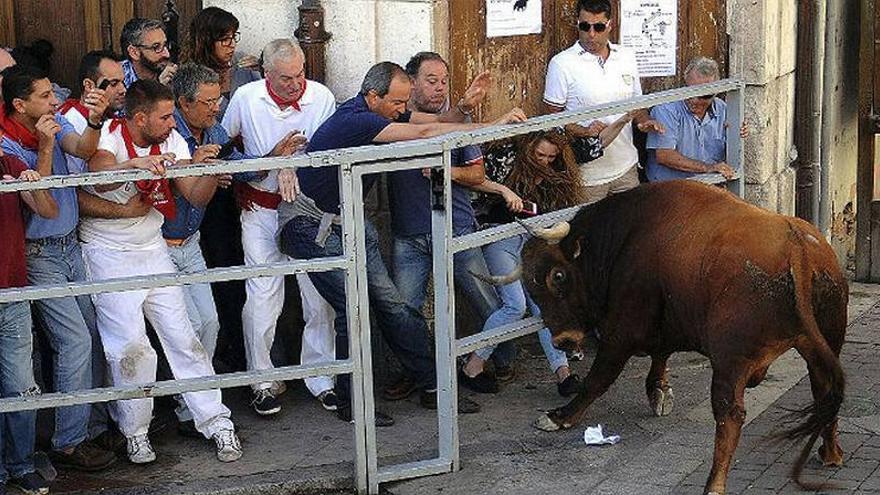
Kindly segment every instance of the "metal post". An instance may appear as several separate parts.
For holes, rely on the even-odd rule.
[[[347,323],[349,334],[349,357],[353,366],[351,377],[351,398],[352,416],[354,420],[355,452],[355,485],[358,493],[368,493],[370,481],[370,473],[375,473],[375,438],[373,412],[372,386],[366,394],[361,371],[366,364],[371,371],[370,351],[369,314],[366,293],[366,265],[363,257],[364,249],[364,233],[362,223],[362,206],[359,213],[354,205],[361,203],[362,182],[359,174],[353,173],[350,162],[339,166],[339,175],[344,254],[349,263],[349,267],[346,271],[345,284]],[[367,362],[363,363],[365,352],[362,346],[365,341]],[[359,304],[361,300],[365,302],[363,306]],[[369,493],[378,493],[371,489]],[[371,462],[373,467],[370,471]]]
[[[739,88],[728,92],[726,97],[727,109],[727,119],[729,124],[727,128],[727,158],[728,162],[734,169],[739,171],[739,176],[730,186],[730,190],[739,197],[744,197],[745,167],[743,149],[743,142],[740,131],[743,122],[744,112],[744,84],[740,84]]]
[[[452,229],[451,180],[451,151],[444,146],[442,175],[435,171],[432,175],[432,189],[434,193],[432,216],[432,247],[433,261],[435,330],[438,412],[439,442],[440,459],[451,463],[452,471],[459,470],[459,442],[458,435],[455,336],[455,309],[453,275]]]

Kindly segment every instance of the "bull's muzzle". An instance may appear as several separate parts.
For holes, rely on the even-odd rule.
[[[570,233],[570,223],[563,221],[559,222],[552,226],[547,228],[534,227],[517,218],[517,222],[531,235],[546,241],[549,244],[557,244]]]

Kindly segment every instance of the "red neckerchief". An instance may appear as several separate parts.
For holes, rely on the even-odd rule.
[[[298,98],[294,99],[287,100],[282,98],[273,91],[269,82],[266,78],[266,85],[268,93],[270,97],[282,110],[289,106],[293,108],[298,111],[302,111],[301,110],[299,102],[302,96],[305,92],[306,86],[306,81],[303,82],[302,92]]]
[[[23,125],[10,116],[5,113],[5,105],[0,105],[0,128],[9,138],[18,142],[23,147],[30,150],[37,150],[39,141],[35,133],[31,132]]]
[[[145,199],[149,201],[153,207],[163,214],[167,219],[172,220],[176,217],[176,206],[169,181],[164,179],[146,180],[140,180],[135,182],[137,188]],[[118,126],[126,148],[129,159],[134,159],[139,157],[136,152],[132,138],[126,124],[125,119],[117,118],[112,120],[108,130],[113,133]],[[161,154],[160,148],[158,144],[154,144],[150,146],[149,155],[153,156]]]
[[[66,115],[71,109],[75,109],[79,113],[87,120],[89,115],[89,110],[83,105],[79,99],[68,98],[59,108],[58,111],[61,115]]]

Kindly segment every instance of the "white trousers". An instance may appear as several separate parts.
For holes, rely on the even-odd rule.
[[[144,316],[148,319],[157,333],[174,377],[182,379],[215,375],[213,367],[188,318],[182,287],[176,286],[154,289],[98,294],[93,296],[97,317],[97,325],[114,385],[146,384],[156,380],[157,356],[147,337]],[[116,278],[177,272],[164,245],[157,249],[125,251],[109,249],[85,243],[81,246],[89,280],[104,280]],[[223,406],[220,389],[182,394],[193,417],[196,429],[209,439],[220,429],[233,429],[229,409]],[[153,399],[119,400],[113,413],[122,433],[127,437],[147,434],[152,417]]]
[[[246,357],[249,370],[273,369],[270,353],[275,334],[277,321],[283,307],[285,295],[283,277],[250,278],[246,282],[246,300],[242,313],[242,321]],[[305,324],[302,341],[301,364],[306,365],[335,360],[335,331],[333,326],[335,312],[316,290],[307,275],[301,274],[296,276],[300,289]],[[289,257],[280,251],[277,239],[278,222],[277,211],[256,206],[254,211],[243,210],[241,214],[243,252],[246,266],[288,261]],[[334,387],[331,376],[319,376],[305,379],[305,384],[314,396]],[[254,388],[269,389],[272,384],[268,382],[257,384]]]

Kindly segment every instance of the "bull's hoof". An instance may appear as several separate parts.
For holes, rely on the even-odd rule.
[[[545,431],[557,431],[561,429],[560,425],[559,425],[552,420],[547,413],[543,413],[533,424],[533,426],[540,430]]]
[[[841,448],[835,444],[832,449],[827,449],[825,444],[820,446],[818,451],[819,457],[825,467],[839,467],[843,465],[843,453]]]
[[[671,387],[661,388],[657,387],[649,394],[649,402],[652,410],[655,416],[660,417],[669,415],[672,412],[674,403],[674,396]]]

